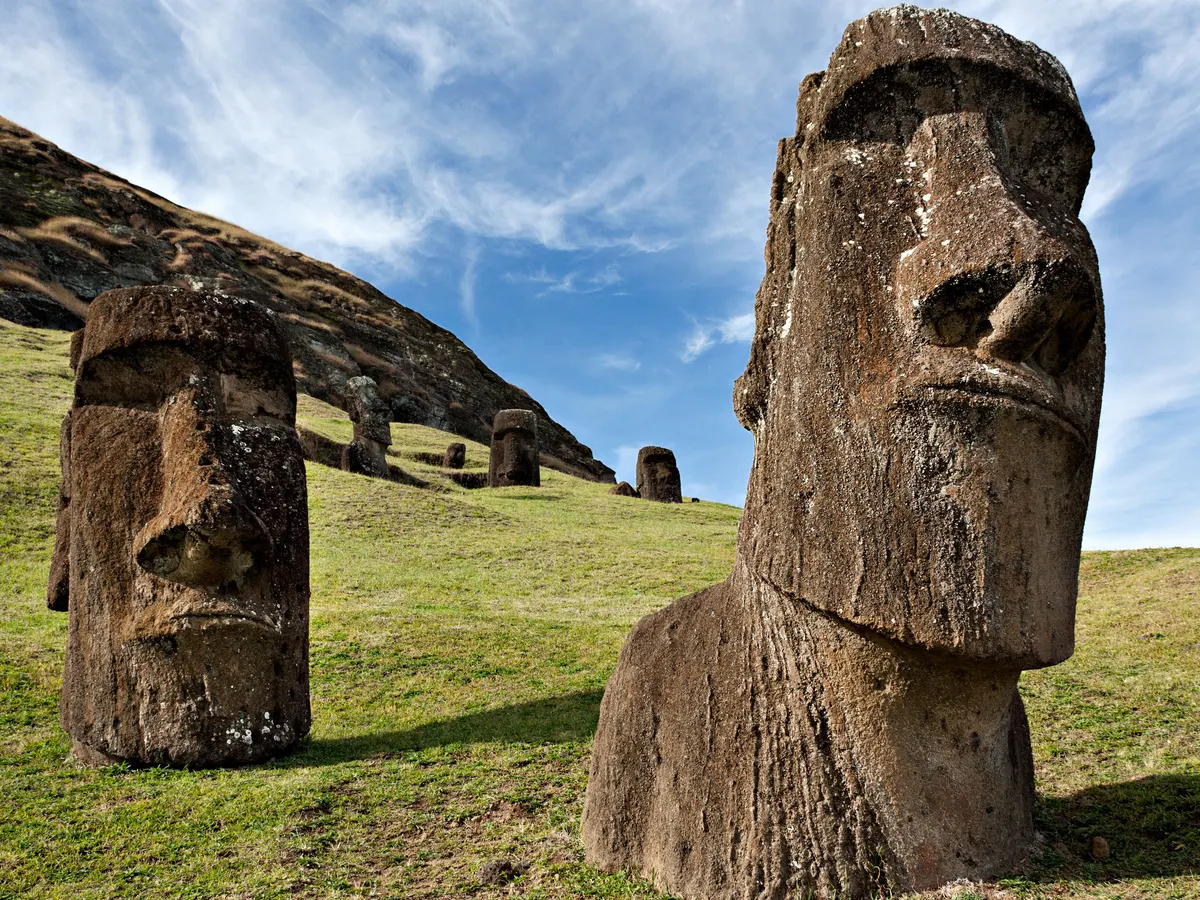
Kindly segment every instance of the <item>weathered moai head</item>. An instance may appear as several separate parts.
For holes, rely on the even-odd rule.
[[[988,25],[950,13],[904,6],[874,13],[849,27],[826,72],[806,78],[799,94],[797,135],[780,143],[766,253],[767,272],[756,301],[756,331],[748,368],[735,387],[735,409],[757,442],[740,543],[756,572],[784,591],[839,617],[908,644],[1023,668],[1051,665],[1071,655],[1080,543],[1093,466],[1104,364],[1101,289],[1094,247],[1078,217],[1094,146],[1069,77],[1053,57]]]
[[[637,490],[627,482],[622,481],[609,489],[608,493],[613,495],[637,498],[639,494]]]
[[[450,444],[445,452],[443,460],[443,467],[455,469],[463,469],[466,459],[466,444],[459,442],[455,442]]]
[[[347,471],[385,479],[389,477],[386,449],[391,443],[390,423],[391,415],[390,408],[380,397],[376,382],[368,376],[358,376],[347,381],[345,394],[348,414],[353,424],[353,439],[343,452],[342,468]]]
[[[292,747],[309,729],[308,664],[308,527],[304,462],[294,428],[296,396],[289,349],[269,312],[247,301],[214,292],[175,287],[142,287],[105,292],[94,301],[75,359],[75,400],[62,428],[62,495],[48,603],[70,615],[61,712],[76,755],[87,762],[201,766],[234,765],[276,756]]]
[[[489,487],[498,487],[518,485],[540,486],[540,471],[536,413],[530,410],[510,409],[500,411],[494,416],[491,445],[488,480]]]
[[[639,449],[636,470],[637,493],[641,498],[660,502],[682,503],[680,475],[673,452],[665,447],[648,446]]]

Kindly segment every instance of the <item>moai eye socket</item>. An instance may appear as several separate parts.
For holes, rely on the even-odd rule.
[[[295,405],[293,399],[284,388],[269,383],[259,375],[253,374],[223,372],[220,377],[226,415],[231,421],[251,425],[278,425],[290,427],[295,420]]]
[[[77,379],[76,398],[79,405],[104,405],[147,410],[156,409],[195,376],[199,368],[197,360],[178,346],[164,345],[142,345],[110,351],[86,361]]]

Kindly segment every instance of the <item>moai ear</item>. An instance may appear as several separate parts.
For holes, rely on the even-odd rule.
[[[803,149],[811,133],[812,110],[825,73],[817,72],[806,76],[800,86],[797,104],[797,132],[794,138],[785,138],[778,143],[777,162],[772,184],[770,214],[765,251],[766,273],[756,296],[755,311],[756,326],[747,369],[735,382],[733,402],[738,421],[748,430],[755,433],[766,414],[780,340],[786,336],[787,312],[791,301],[790,292],[795,289],[793,274],[796,263],[796,239],[795,230],[796,204],[801,186]]]
[[[71,414],[67,413],[63,420],[60,432],[60,456],[61,478],[56,520],[56,534],[46,598],[47,608],[53,611],[66,612],[69,607],[70,565],[69,559],[71,524],[71,473],[70,452]]]
[[[71,337],[69,356],[69,364],[73,372],[77,372],[79,362],[82,350],[85,329],[81,328],[74,332]]]

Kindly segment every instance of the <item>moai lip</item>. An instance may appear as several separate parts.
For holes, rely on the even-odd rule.
[[[521,486],[540,486],[540,468],[536,413],[530,410],[511,409],[499,411],[494,417],[489,464],[488,487]]]
[[[639,450],[636,471],[637,495],[644,499],[660,502],[681,503],[682,499],[680,474],[673,452],[665,447],[647,446]]]
[[[143,287],[106,292],[92,302],[88,324],[72,353],[76,376],[74,403],[62,427],[62,489],[47,605],[70,616],[60,715],[76,756],[84,762],[205,767],[250,763],[286,753],[309,731],[308,656],[308,531],[305,469],[295,429],[296,395],[289,350],[269,312],[247,301],[213,291],[174,287]]]
[[[1014,869],[1032,843],[1033,773],[1028,726],[1016,685],[1021,670],[1056,664],[1071,655],[1080,546],[1094,460],[1104,368],[1103,307],[1095,250],[1078,216],[1094,147],[1069,78],[1055,58],[997,28],[950,12],[899,5],[850,24],[826,68],[801,84],[796,135],[780,142],[751,358],[733,393],[738,418],[755,436],[755,453],[733,571],[728,579],[642,620],[628,638],[603,699],[584,811],[583,836],[588,860],[606,870],[630,868],[683,898],[856,897],[934,888],[959,878],[988,879]]]

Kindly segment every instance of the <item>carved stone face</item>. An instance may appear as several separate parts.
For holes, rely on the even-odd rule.
[[[1095,252],[1078,214],[1090,169],[1092,142],[1069,80],[1051,56],[978,22],[972,47],[945,43],[954,15],[904,7],[874,14],[849,29],[827,71],[802,85],[797,138],[781,143],[767,253],[768,269],[757,302],[757,329],[750,362],[734,393],[740,419],[757,437],[741,545],[763,577],[809,604],[911,645],[1024,668],[1054,664],[1071,654],[1079,551],[1095,450],[1104,357],[1100,284]]]
[[[639,450],[636,473],[637,489],[640,498],[663,502],[682,502],[680,475],[673,452],[667,448],[651,446]]]
[[[347,408],[348,414],[354,424],[354,439],[375,441],[385,447],[391,444],[390,422],[391,416],[389,407],[379,396],[377,383],[371,378],[364,375],[347,380]]]
[[[71,614],[62,706],[63,723],[84,761],[205,766],[247,762],[278,755],[308,731],[308,539],[305,471],[295,430],[295,389],[287,347],[267,312],[243,300],[182,288],[152,287],[108,292],[93,302],[78,361],[75,404],[64,423],[63,480],[68,503],[60,515],[54,571],[65,576],[65,584],[51,585],[51,598],[64,600]]]
[[[529,410],[510,409],[499,411],[494,417],[489,466],[489,488],[515,485],[540,486],[540,469],[536,414]]]

